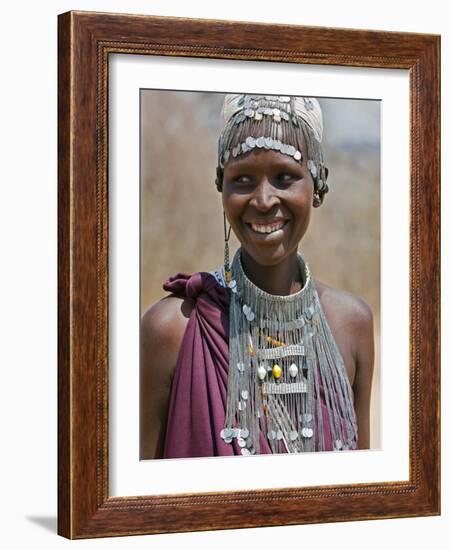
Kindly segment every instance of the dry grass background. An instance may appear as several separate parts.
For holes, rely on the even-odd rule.
[[[220,195],[214,186],[219,126],[219,114],[224,95],[215,93],[143,90],[141,97],[141,306],[142,312],[165,295],[162,284],[169,276],[179,272],[209,271],[223,263],[223,219]],[[324,117],[324,145],[330,191],[321,207],[314,210],[308,232],[298,248],[308,262],[315,277],[325,283],[361,295],[374,311],[376,355],[371,407],[371,448],[380,447],[380,367],[379,363],[380,321],[380,105],[372,100],[320,99]],[[232,236],[231,257],[238,246],[238,241]]]

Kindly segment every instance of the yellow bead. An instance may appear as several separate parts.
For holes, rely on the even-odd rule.
[[[282,373],[282,369],[279,365],[275,364],[274,363],[272,370],[273,377],[276,379],[278,379],[281,377]]]

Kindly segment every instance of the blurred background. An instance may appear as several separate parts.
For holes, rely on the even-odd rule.
[[[141,313],[166,294],[161,285],[170,276],[178,272],[210,271],[223,263],[223,219],[221,196],[214,185],[217,160],[217,142],[219,131],[219,114],[225,94],[215,93],[151,90],[141,90],[141,282]],[[322,206],[313,210],[309,229],[298,250],[308,262],[315,278],[331,286],[347,290],[364,297],[374,312],[376,357],[371,400],[371,448],[380,448],[380,134],[380,101],[319,98],[324,118],[324,147],[326,164],[329,170],[329,191]],[[231,258],[240,244],[231,233]]]

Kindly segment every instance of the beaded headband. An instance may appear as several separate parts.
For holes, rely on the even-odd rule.
[[[277,96],[238,94],[227,94],[225,98],[220,116],[221,127],[218,148],[217,186],[222,179],[225,163],[256,148],[274,150],[291,157],[298,162],[303,163],[302,147],[305,140],[308,156],[307,166],[313,179],[315,191],[325,193],[328,189],[326,182],[327,176],[322,147],[323,124],[321,108],[317,99],[309,97]]]

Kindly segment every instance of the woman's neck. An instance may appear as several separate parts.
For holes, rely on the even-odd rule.
[[[254,259],[242,248],[241,251],[241,256],[243,268],[246,275],[254,284],[262,290],[270,294],[277,295],[287,295],[296,293],[303,287],[304,283],[300,269],[296,251],[278,264],[267,266],[256,263]]]

